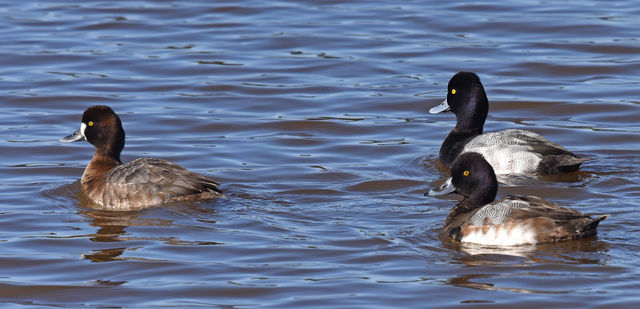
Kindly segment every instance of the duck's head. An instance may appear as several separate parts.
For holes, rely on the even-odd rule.
[[[120,153],[124,147],[125,141],[125,134],[119,117],[109,106],[101,105],[96,105],[86,109],[82,117],[82,121],[79,129],[69,136],[60,139],[61,142],[71,142],[85,140],[92,144],[95,148],[97,154],[113,159],[120,163]]]
[[[430,109],[429,112],[433,114],[447,111],[451,111],[456,115],[457,123],[456,128],[461,129],[482,129],[488,113],[488,100],[483,86],[478,76],[472,72],[459,72],[452,77],[448,84],[447,97],[441,104]]]

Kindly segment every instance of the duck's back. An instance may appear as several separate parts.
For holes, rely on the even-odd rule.
[[[174,163],[165,160],[150,158],[140,158],[125,164],[119,165],[109,171],[105,176],[103,185],[97,185],[93,188],[86,188],[90,198],[108,209],[125,210],[138,209],[175,201],[203,199],[218,197],[222,195],[217,182],[205,176],[190,171]]]
[[[550,174],[575,170],[585,159],[577,157],[563,147],[548,140],[542,136],[533,132],[519,129],[511,129],[501,131],[485,133],[470,139],[465,145],[462,152],[476,152],[482,154],[493,168],[496,174]]]

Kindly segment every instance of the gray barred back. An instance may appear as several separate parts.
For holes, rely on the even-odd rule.
[[[470,219],[470,223],[475,226],[480,226],[489,223],[494,225],[499,224],[505,223],[508,216],[513,210],[528,207],[529,203],[525,201],[519,200],[504,199],[491,204],[485,206],[479,209]],[[486,222],[486,219],[489,219],[489,222]]]

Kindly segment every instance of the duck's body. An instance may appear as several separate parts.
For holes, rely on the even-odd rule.
[[[467,210],[461,215],[448,217],[444,229],[446,235],[462,243],[471,243],[485,245],[506,246],[552,242],[585,237],[595,235],[598,223],[607,217],[604,216],[594,219],[575,210],[559,206],[536,197],[528,196],[508,196],[474,210],[468,211],[464,205],[457,205],[456,208]]]
[[[457,192],[466,197],[451,210],[445,221],[444,230],[445,235],[463,243],[504,246],[553,242],[590,236],[595,235],[598,224],[608,216],[601,216],[595,219],[572,209],[563,207],[536,197],[526,196],[510,196],[494,201],[498,186],[495,174],[487,161],[478,153],[469,152],[460,155],[453,164],[451,184]]]
[[[496,174],[552,174],[568,172],[577,170],[582,162],[586,160],[575,155],[563,147],[550,141],[538,134],[530,131],[518,129],[512,129],[494,132],[483,133],[483,128],[488,112],[488,100],[482,84],[475,73],[467,72],[459,72],[449,81],[447,99],[441,104],[431,109],[430,113],[437,113],[450,110],[456,115],[457,122],[455,127],[447,136],[441,146],[439,154],[440,161],[447,167],[451,168],[454,161],[461,154],[467,152],[476,152],[482,154],[494,169]]]
[[[84,112],[81,129],[72,135],[60,140],[66,142],[81,140],[86,140],[95,146],[94,156],[82,175],[81,184],[84,191],[91,200],[103,208],[114,210],[132,210],[146,208],[164,203],[188,200],[204,199],[220,197],[222,193],[217,182],[205,176],[190,171],[174,163],[162,159],[146,158],[140,158],[124,164],[120,160],[120,153],[124,146],[124,134],[119,117],[108,106],[92,106]]]
[[[530,131],[518,129],[510,129],[502,131],[490,132],[475,136],[466,141],[461,151],[457,154],[446,155],[443,157],[457,157],[460,153],[475,152],[482,154],[495,170],[501,171],[497,174],[532,174],[547,175],[574,171],[578,169],[580,164],[587,159],[578,157],[561,146],[550,141],[538,134]]]
[[[215,198],[220,196],[221,192],[218,188],[219,184],[211,179],[188,170],[174,163],[165,160],[152,158],[138,158],[128,163],[115,165],[92,160],[83,173],[81,180],[81,184],[88,197],[97,204],[116,210],[129,210],[145,208],[165,203],[188,200]]]

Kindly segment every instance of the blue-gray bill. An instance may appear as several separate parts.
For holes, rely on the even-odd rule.
[[[431,108],[428,113],[435,114],[442,112],[449,111],[450,109],[450,107],[446,99],[442,102],[442,103],[436,106]]]
[[[452,183],[452,178],[450,177],[440,186],[438,188],[432,189],[425,193],[425,195],[432,196],[440,196],[448,194],[456,191],[455,187]]]
[[[80,129],[79,129],[72,134],[60,139],[58,141],[67,143],[72,142],[83,140],[85,140],[85,138]]]

